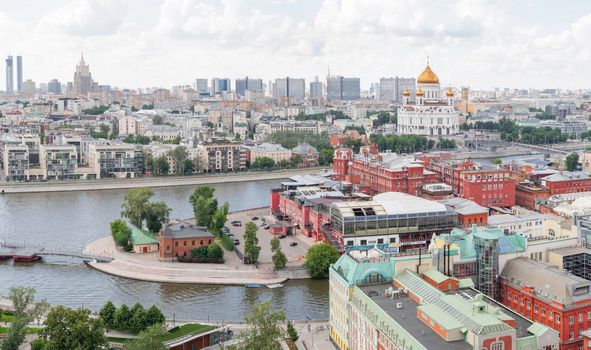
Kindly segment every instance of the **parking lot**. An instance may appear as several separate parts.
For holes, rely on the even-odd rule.
[[[244,234],[245,226],[254,216],[258,217],[258,220],[254,220],[258,228],[257,234],[261,250],[259,258],[259,264],[272,263],[272,255],[270,243],[274,235],[268,230],[260,226],[265,223],[272,223],[272,217],[269,213],[269,208],[231,213],[228,216],[228,221],[226,225],[234,236],[240,242],[237,246],[240,251],[244,252]],[[281,248],[288,260],[288,265],[299,265],[303,264],[305,255],[308,249],[313,244],[313,240],[298,234],[295,236],[288,236],[280,240],[281,244]],[[241,221],[242,227],[234,227],[231,222],[236,220]],[[289,246],[293,242],[298,244],[294,246]],[[263,224],[263,218],[265,221]]]

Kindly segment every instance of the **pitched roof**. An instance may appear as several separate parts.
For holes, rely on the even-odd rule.
[[[131,229],[132,232],[131,239],[130,239],[133,245],[139,245],[156,244],[159,242],[158,241],[152,234],[133,225],[129,225]]]

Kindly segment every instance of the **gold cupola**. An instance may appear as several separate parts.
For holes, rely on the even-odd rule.
[[[432,69],[430,67],[428,62],[427,65],[423,72],[418,76],[417,81],[418,84],[439,84],[439,80],[438,76],[434,73]]]

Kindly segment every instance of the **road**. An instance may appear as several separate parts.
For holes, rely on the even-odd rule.
[[[82,191],[136,188],[141,187],[162,187],[196,185],[235,182],[255,181],[284,179],[296,175],[302,175],[321,172],[328,168],[303,168],[301,169],[292,169],[283,171],[261,172],[244,172],[220,174],[213,174],[189,176],[151,177],[128,179],[75,180],[69,180],[45,182],[14,183],[8,182],[0,182],[0,193],[26,193],[49,192]]]

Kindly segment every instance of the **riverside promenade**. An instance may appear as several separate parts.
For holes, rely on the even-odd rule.
[[[318,173],[328,168],[302,168],[268,172],[264,171],[249,172],[249,171],[232,173],[216,174],[206,174],[190,176],[143,177],[142,178],[124,179],[80,180],[59,180],[47,182],[32,182],[26,183],[0,182],[0,194],[21,193],[56,192],[128,189],[142,187],[166,187],[241,182],[285,179],[295,175],[303,175],[313,173]]]

